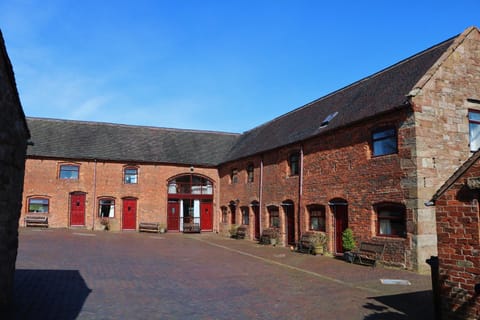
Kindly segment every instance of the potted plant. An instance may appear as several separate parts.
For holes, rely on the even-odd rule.
[[[159,226],[159,233],[165,233],[166,231],[166,229],[165,224],[160,223]]]
[[[317,254],[324,254],[325,251],[326,253],[327,241],[328,239],[326,234],[323,232],[315,232],[311,239],[312,239],[312,254],[316,255]]]
[[[352,251],[356,248],[356,245],[353,232],[352,229],[348,228],[343,231],[342,236],[342,242],[344,253],[344,259],[349,262],[352,263],[354,259],[354,255]]]
[[[102,217],[100,221],[100,223],[104,228],[105,231],[108,231],[110,228],[110,223],[109,218],[103,217]]]
[[[279,234],[277,228],[272,227],[271,229],[270,242],[271,245],[274,246],[279,243]]]
[[[232,224],[230,227],[229,231],[230,235],[231,238],[235,238],[237,235],[237,230],[239,226],[240,225]]]

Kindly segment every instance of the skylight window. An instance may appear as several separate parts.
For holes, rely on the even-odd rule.
[[[338,115],[338,111],[335,112],[330,114],[322,121],[322,122],[320,126],[320,128],[326,127],[330,122],[332,120]]]

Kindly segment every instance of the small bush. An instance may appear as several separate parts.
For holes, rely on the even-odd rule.
[[[356,247],[355,239],[354,238],[353,231],[349,228],[348,228],[344,230],[342,234],[342,242],[344,251],[351,251],[355,249]]]

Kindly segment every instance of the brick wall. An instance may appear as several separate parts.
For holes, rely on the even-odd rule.
[[[263,160],[263,183],[261,205],[262,228],[268,227],[268,205],[279,206],[281,224],[282,242],[286,244],[286,221],[282,203],[288,200],[293,201],[295,214],[295,229],[296,239],[309,228],[308,205],[319,204],[326,207],[326,231],[329,238],[329,251],[334,252],[334,218],[328,204],[333,199],[341,198],[348,202],[348,224],[353,229],[358,242],[366,239],[387,243],[385,258],[391,264],[413,267],[408,261],[411,255],[409,247],[413,229],[409,229],[407,238],[398,238],[376,237],[376,216],[372,205],[383,202],[407,203],[408,191],[402,184],[402,179],[411,168],[402,168],[403,159],[408,158],[411,152],[406,142],[412,127],[412,112],[406,111],[384,116],[307,141],[302,144],[288,146],[260,155],[231,162],[220,166],[219,171],[222,192],[220,198],[221,205],[228,207],[229,202],[238,200],[238,207],[247,206],[253,201],[260,201],[260,178],[261,164]],[[376,157],[371,157],[371,131],[385,125],[391,125],[399,129],[399,154]],[[288,160],[290,153],[303,150],[303,195],[299,197],[300,183],[300,176],[290,176]],[[255,168],[255,179],[253,183],[246,183],[247,176],[246,169],[249,163],[253,163]],[[238,183],[232,184],[230,174],[233,169],[238,169]],[[250,237],[253,232],[253,213],[250,208]],[[411,212],[407,210],[408,218],[412,219]],[[241,217],[237,209],[237,221]]]
[[[480,300],[473,287],[480,282],[480,242],[479,197],[479,190],[471,190],[466,183],[469,177],[480,177],[480,161],[473,165],[451,188],[435,201],[438,238],[439,275],[442,301],[442,311],[444,319],[480,319]]]
[[[26,163],[24,192],[23,197],[24,209],[22,213],[22,218],[28,213],[28,197],[38,196],[48,198],[50,206],[48,216],[50,227],[61,228],[70,227],[70,193],[75,192],[86,192],[86,227],[98,229],[101,227],[98,215],[98,199],[104,197],[110,197],[115,199],[115,218],[111,219],[112,230],[120,230],[121,222],[122,198],[129,197],[137,198],[137,227],[139,222],[159,222],[166,225],[167,199],[167,181],[178,174],[191,174],[190,166],[184,166],[149,164],[121,163],[97,161],[68,161],[64,159],[39,159],[29,158]],[[195,168],[193,173],[205,176],[212,180],[214,185],[214,196],[213,205],[215,212],[219,211],[218,201],[219,193],[218,174],[216,169],[208,168]],[[75,164],[80,166],[78,180],[58,179],[60,164]],[[135,165],[138,169],[138,184],[123,184],[123,168],[128,165]],[[214,226],[218,225],[218,214],[214,214]]]
[[[16,88],[11,65],[7,55],[2,35],[0,32],[0,108],[2,112],[0,119],[0,240],[0,310],[6,309],[11,305],[13,297],[13,285],[18,243],[18,224],[21,207],[21,198],[23,183],[26,148],[28,136],[28,131]]]

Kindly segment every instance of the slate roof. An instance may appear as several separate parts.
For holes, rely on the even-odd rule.
[[[145,162],[211,166],[217,166],[240,135],[228,133],[173,129],[92,122],[61,120],[29,117],[27,120],[34,145],[28,147],[27,155],[31,156],[87,160],[91,159],[127,162]]]
[[[179,164],[214,166],[302,141],[381,114],[409,106],[409,94],[421,80],[453,43],[458,36],[443,42],[376,73],[281,116],[242,134],[158,128],[102,123],[33,118],[27,118],[34,146],[28,148],[28,156],[67,158],[72,159],[88,159],[141,162],[153,162]],[[335,115],[325,127],[321,125],[324,120],[331,115]]]
[[[370,76],[312,102],[251,130],[244,133],[226,157],[225,162],[270,150],[307,139],[344,126],[390,111],[408,104],[407,96],[417,83],[451,45],[455,39],[454,37]],[[326,127],[320,127],[325,118],[335,112],[339,112],[329,123]]]

